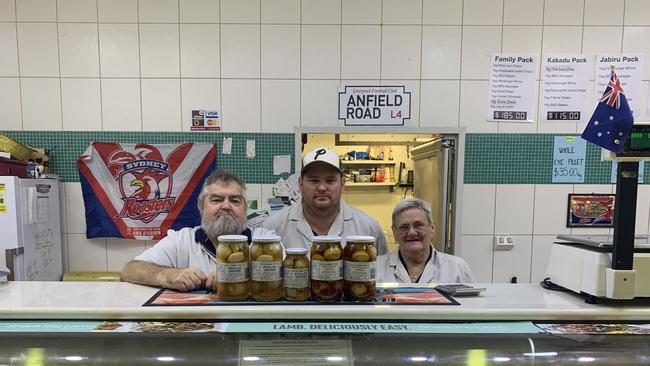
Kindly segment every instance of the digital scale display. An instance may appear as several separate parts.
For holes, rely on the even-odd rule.
[[[637,157],[646,160],[650,157],[650,124],[644,122],[640,123],[635,123],[632,128],[629,138],[627,139],[621,152],[615,154],[616,157],[625,158],[633,158]]]

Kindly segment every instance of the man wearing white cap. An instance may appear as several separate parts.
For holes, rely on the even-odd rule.
[[[326,148],[317,148],[304,155],[299,185],[302,195],[302,200],[272,216],[263,224],[263,228],[273,230],[282,237],[284,247],[301,247],[310,248],[313,236],[322,235],[346,236],[355,235],[369,235],[375,237],[378,254],[384,254],[388,252],[387,240],[377,220],[345,203],[341,198],[344,187],[344,182],[341,171],[339,157],[335,152]]]

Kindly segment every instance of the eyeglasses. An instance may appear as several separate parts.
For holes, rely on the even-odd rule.
[[[427,224],[420,222],[416,222],[411,225],[412,224],[403,224],[398,227],[397,230],[399,234],[405,234],[409,232],[412,227],[416,232],[421,233],[425,231],[429,226]]]

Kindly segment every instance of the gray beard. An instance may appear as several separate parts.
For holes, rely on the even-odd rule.
[[[233,215],[226,213],[221,213],[212,220],[207,217],[202,217],[201,227],[205,232],[209,238],[216,238],[221,235],[234,235],[241,234],[245,229],[245,224],[237,222],[237,221]]]

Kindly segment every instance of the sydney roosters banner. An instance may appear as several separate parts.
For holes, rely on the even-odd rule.
[[[93,142],[77,161],[85,207],[87,238],[106,237],[117,237],[131,239],[156,240],[165,236],[168,229],[177,230],[184,227],[192,227],[200,224],[200,216],[197,206],[197,199],[204,180],[215,168],[216,150],[213,144],[184,143],[180,144],[124,144],[105,142]]]

